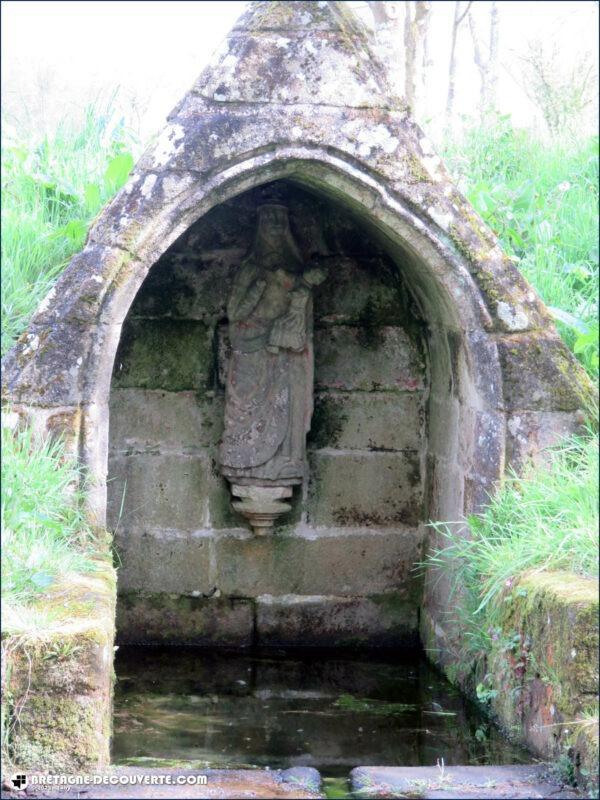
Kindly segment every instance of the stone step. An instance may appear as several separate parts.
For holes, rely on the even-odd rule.
[[[485,800],[495,798],[575,798],[583,796],[571,788],[561,786],[552,779],[548,764],[530,765],[431,767],[358,767],[351,771],[350,780],[352,797],[363,798],[439,798],[461,800],[468,798]]]
[[[56,798],[71,798],[76,796],[86,800],[100,800],[106,798],[136,798],[154,800],[165,798],[235,798],[241,800],[252,798],[275,800],[323,799],[321,774],[312,767],[297,767],[285,770],[207,770],[168,768],[114,767],[99,775],[105,782],[93,784],[93,775],[79,776],[89,780],[88,785],[44,787],[33,782],[40,774],[29,774],[27,788],[10,790],[10,779],[4,782],[1,797]],[[347,798],[443,798],[447,800],[492,800],[496,798],[582,798],[576,790],[560,785],[551,776],[548,764],[485,767],[459,766],[442,769],[435,767],[356,767],[350,774]],[[190,782],[199,776],[206,776],[206,785]]]
[[[91,779],[88,785],[45,787],[32,783],[36,776],[28,775],[28,785],[19,790],[8,791],[9,780],[4,786],[1,797],[54,798],[80,798],[84,800],[100,800],[105,798],[145,800],[158,800],[164,798],[183,800],[187,798],[204,799],[243,800],[252,798],[268,800],[318,800],[324,796],[320,793],[321,777],[318,771],[308,766],[283,770],[188,770],[173,768],[152,768],[118,767],[98,774],[98,778],[111,778],[116,782],[97,785],[91,783],[94,776],[79,776]],[[186,782],[189,780],[197,780],[199,776],[206,776],[206,785]],[[173,782],[165,785],[165,778]],[[162,786],[157,782],[162,779]]]

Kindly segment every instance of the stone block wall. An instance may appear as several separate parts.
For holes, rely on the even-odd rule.
[[[491,711],[503,728],[515,739],[524,744],[534,753],[545,760],[556,761],[568,755],[572,758],[579,786],[588,787],[591,796],[596,796],[598,787],[598,586],[596,580],[564,572],[544,572],[522,576],[515,585],[506,589],[502,617],[486,667]]]
[[[305,486],[295,488],[292,511],[281,520],[274,537],[254,539],[244,520],[231,509],[228,484],[220,477],[215,459],[224,413],[224,383],[229,352],[225,306],[235,270],[251,245],[258,205],[265,190],[254,190],[214,209],[186,232],[154,266],[128,312],[114,366],[110,407],[110,443],[108,489],[109,527],[115,530],[120,561],[119,578],[118,634],[122,642],[160,641],[229,644],[398,644],[417,637],[420,581],[412,569],[421,556],[425,451],[425,409],[428,380],[422,325],[394,264],[360,227],[352,216],[291,185],[278,183],[277,190],[289,208],[293,229],[306,259],[317,253],[329,255],[330,277],[314,294],[315,408],[308,441],[309,477]]]

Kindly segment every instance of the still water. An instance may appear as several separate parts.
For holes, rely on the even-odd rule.
[[[446,765],[528,763],[532,758],[506,741],[473,704],[469,702],[420,656],[375,653],[352,655],[319,652],[217,653],[200,649],[122,647],[117,651],[113,751],[113,763],[118,765],[228,768],[314,766],[327,776],[346,776],[352,767],[375,765],[431,766],[443,758]]]

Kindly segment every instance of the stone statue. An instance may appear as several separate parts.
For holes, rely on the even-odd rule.
[[[305,264],[291,232],[287,207],[276,204],[264,204],[258,208],[258,223],[253,247],[238,270],[227,306],[232,350],[226,386],[225,424],[220,450],[221,473],[231,482],[233,495],[243,499],[232,506],[249,519],[256,534],[268,531],[278,515],[291,508],[280,499],[291,496],[293,485],[302,483],[306,468],[305,439],[310,426],[313,403],[312,290],[326,278],[323,267]]]

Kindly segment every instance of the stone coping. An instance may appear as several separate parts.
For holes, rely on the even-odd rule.
[[[353,770],[350,777],[352,797],[369,798],[453,798],[457,800],[464,798],[573,798],[582,796],[573,789],[562,786],[553,780],[547,764],[531,765],[483,766],[427,767],[359,767]]]
[[[130,779],[131,783],[121,783],[45,789],[30,784],[26,790],[26,797],[49,798],[71,798],[75,796],[87,798],[136,798],[220,798],[231,800],[250,798],[262,798],[269,800],[317,799],[325,797],[320,793],[321,777],[315,768],[301,767],[284,770],[189,770],[173,768],[154,768],[116,767],[103,772],[81,776],[92,780],[96,778]],[[152,785],[148,782],[153,778],[157,780],[162,776],[171,779],[189,780],[206,775],[207,784],[185,783],[181,785]],[[7,791],[9,783],[5,782],[1,796],[9,798],[24,796],[25,792]],[[27,777],[31,780],[32,774]]]

